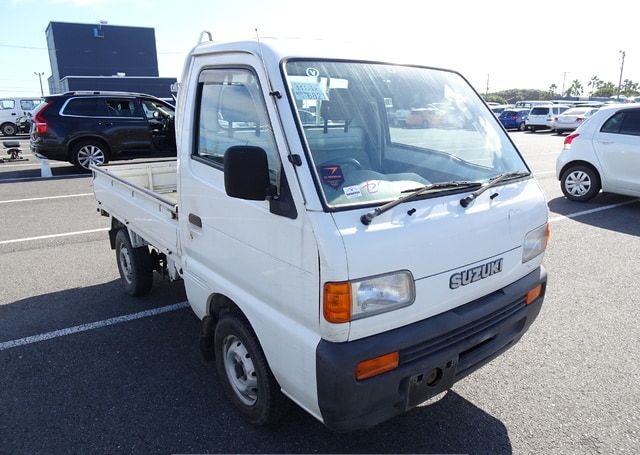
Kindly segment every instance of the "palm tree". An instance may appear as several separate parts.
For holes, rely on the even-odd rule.
[[[593,76],[589,81],[587,85],[590,87],[590,96],[593,96],[593,93],[602,85],[602,81],[600,80],[598,76]]]
[[[567,90],[566,92],[566,96],[579,96],[581,95],[583,91],[583,87],[581,83],[578,79],[575,79]]]
[[[551,84],[549,88],[549,92],[552,97],[554,96],[555,92],[556,88],[557,90],[557,85],[555,84]]]

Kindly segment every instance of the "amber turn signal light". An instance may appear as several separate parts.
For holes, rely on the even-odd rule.
[[[387,354],[363,361],[359,363],[356,368],[356,379],[361,380],[376,376],[394,369],[399,365],[399,352],[393,352],[388,354]]]
[[[525,304],[529,304],[536,300],[541,294],[542,288],[542,284],[539,284],[539,285],[532,289],[528,292],[525,298]]]
[[[324,319],[332,323],[340,323],[349,322],[351,318],[351,285],[347,282],[330,282],[324,284],[323,309]]]

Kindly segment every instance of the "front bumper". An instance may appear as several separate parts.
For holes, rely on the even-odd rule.
[[[544,268],[540,267],[532,273],[496,292],[444,313],[416,323],[366,338],[344,343],[334,343],[321,340],[317,348],[316,363],[318,402],[325,426],[337,431],[349,431],[370,427],[408,410],[449,388],[456,382],[487,363],[515,344],[527,330],[539,313],[545,295],[547,278]],[[361,381],[355,379],[356,366],[359,362],[398,350],[400,355],[399,365],[395,370]],[[539,284],[544,284],[540,296],[528,306],[524,302],[527,292]],[[431,385],[427,384],[427,375],[435,369],[439,369],[439,380]]]

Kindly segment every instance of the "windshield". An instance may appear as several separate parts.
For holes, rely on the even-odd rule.
[[[503,172],[527,170],[526,166],[490,111],[465,80],[456,73],[432,69],[357,62],[296,60],[286,63],[287,81],[295,102],[303,133],[326,204],[333,207],[367,204],[392,200],[402,196],[403,191],[432,183],[454,181],[485,181]]]

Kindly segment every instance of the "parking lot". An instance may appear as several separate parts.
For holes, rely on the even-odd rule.
[[[202,361],[198,348],[199,324],[187,304],[182,283],[169,284],[158,279],[150,295],[137,300],[121,292],[116,262],[107,238],[108,219],[96,213],[89,174],[79,174],[70,164],[51,162],[53,178],[41,179],[38,161],[28,153],[26,162],[0,164],[0,274],[3,283],[0,297],[0,453],[119,453],[252,453],[396,453],[638,453],[640,449],[640,352],[638,259],[640,255],[640,200],[603,193],[584,205],[564,199],[553,169],[564,138],[550,133],[511,132],[511,136],[532,169],[549,203],[552,236],[545,262],[549,277],[547,295],[540,317],[518,345],[457,385],[440,400],[423,406],[372,429],[348,434],[334,434],[297,407],[275,427],[255,428],[247,424],[226,399],[217,381],[214,364]]]

